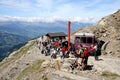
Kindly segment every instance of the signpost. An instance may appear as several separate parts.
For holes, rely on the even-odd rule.
[[[68,51],[70,51],[70,26],[71,22],[69,20],[68,22]]]

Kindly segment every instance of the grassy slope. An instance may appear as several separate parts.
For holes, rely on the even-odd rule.
[[[27,45],[24,46],[17,51],[15,52],[17,53],[13,54],[14,55],[10,58],[7,58],[1,62],[0,63],[0,67],[6,67],[10,64],[11,64],[21,57],[23,55],[26,53],[27,53],[28,50],[33,46],[35,42],[33,41],[31,42]]]
[[[30,74],[33,74],[31,73],[36,72],[40,70],[42,68],[40,67],[42,63],[44,60],[39,60],[35,62],[30,66],[24,69],[20,74],[17,79],[18,80],[22,80],[22,79]]]

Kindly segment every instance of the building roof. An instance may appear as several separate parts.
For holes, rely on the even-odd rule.
[[[75,36],[86,36],[93,37],[95,35],[91,33],[75,33]]]
[[[55,37],[60,37],[65,36],[67,35],[63,32],[58,32],[54,33],[47,33],[46,36]]]

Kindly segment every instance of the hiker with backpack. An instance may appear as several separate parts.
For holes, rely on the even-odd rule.
[[[88,60],[88,58],[90,55],[87,48],[84,48],[84,50],[82,56],[82,68],[83,70],[86,69]]]
[[[82,45],[80,45],[79,53],[79,57],[77,61],[78,65],[78,69],[80,69],[80,65],[82,64],[82,55],[84,50]]]
[[[82,58],[82,55],[84,51],[84,49],[82,45],[80,45],[79,54],[80,52],[80,58]]]
[[[79,69],[80,69],[81,61],[79,50],[78,49],[75,51],[75,55],[74,53],[76,60],[78,66],[76,67]]]

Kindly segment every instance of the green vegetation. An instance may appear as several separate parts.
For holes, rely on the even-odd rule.
[[[11,63],[13,59],[14,58],[8,58],[10,59],[6,59],[5,61],[0,62],[0,67],[5,64],[8,63],[8,66],[10,62]]]
[[[33,41],[27,46],[22,47],[18,52],[17,52],[12,56],[14,56],[18,59],[19,58],[24,54],[27,53],[28,50],[33,46],[35,42]]]
[[[42,64],[44,60],[39,60],[35,62],[30,66],[24,69],[20,74],[17,79],[18,80],[20,80],[26,76],[27,76],[31,73],[39,71],[41,68],[41,64]],[[47,78],[44,79],[47,80]]]
[[[117,79],[115,78],[120,77],[120,75],[114,73],[108,72],[106,72],[106,71],[102,73],[102,76],[113,79]]]
[[[5,63],[6,65],[7,66],[16,60],[20,58],[23,54],[27,53],[27,51],[36,43],[33,41],[31,42],[30,43],[30,44],[25,46],[21,48],[14,54],[12,58],[9,58],[1,62],[0,61],[0,66],[4,65]]]
[[[21,36],[10,33],[0,31],[0,61],[3,60],[7,55],[8,57],[10,53],[18,49],[26,43],[29,39],[28,37]]]

